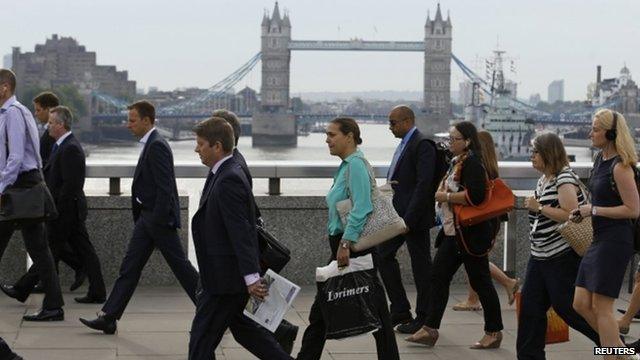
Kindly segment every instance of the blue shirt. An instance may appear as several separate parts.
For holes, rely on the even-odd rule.
[[[31,170],[39,168],[41,163],[39,152],[38,130],[34,119],[29,110],[17,100],[14,95],[4,103],[0,109],[0,193],[3,193],[7,187],[15,183],[19,174]],[[5,144],[7,144],[9,149],[9,153],[7,157]]]
[[[397,162],[401,157],[405,147],[411,137],[417,129],[416,125],[408,131],[402,139],[396,150],[388,171],[387,180],[391,180],[397,166]]]
[[[362,159],[364,156],[360,150],[356,150],[355,152],[343,160],[334,176],[334,182],[326,197],[329,214],[328,219],[328,231],[330,235],[335,235],[343,233],[342,239],[357,242],[362,232],[369,215],[373,210],[371,195],[371,182],[368,169],[365,163]],[[351,196],[352,208],[347,217],[347,223],[345,227],[342,223],[336,205],[337,202],[348,198],[347,185]],[[345,173],[348,166],[349,170],[349,185],[346,180]]]

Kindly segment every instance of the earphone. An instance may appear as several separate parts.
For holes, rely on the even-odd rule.
[[[615,141],[617,136],[617,113],[616,111],[612,111],[613,118],[612,127],[611,129],[606,130],[605,136],[607,140],[611,141]]]

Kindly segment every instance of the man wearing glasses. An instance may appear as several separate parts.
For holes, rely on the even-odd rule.
[[[415,114],[408,106],[400,105],[392,109],[389,115],[389,127],[394,136],[402,140],[394,152],[387,178],[394,190],[393,203],[395,209],[404,220],[409,231],[378,246],[379,258],[379,270],[391,302],[391,319],[394,326],[400,324],[396,330],[402,333],[412,334],[422,327],[426,314],[430,287],[431,263],[429,230],[434,224],[434,199],[432,195],[435,185],[433,180],[436,166],[436,151],[434,145],[415,127]],[[412,271],[417,292],[416,307],[416,319],[411,318],[410,306],[402,282],[400,270],[396,255],[398,248],[406,242],[411,261]]]

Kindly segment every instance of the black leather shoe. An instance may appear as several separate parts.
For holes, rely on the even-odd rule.
[[[28,293],[27,295],[21,293],[17,290],[16,290],[14,286],[5,284],[1,284],[3,285],[0,285],[0,290],[6,294],[8,296],[17,300],[22,303],[24,303],[28,297]]]
[[[86,273],[82,270],[80,270],[75,273],[75,277],[74,282],[70,287],[70,291],[74,291],[80,287],[84,282],[86,278]]]
[[[413,334],[422,328],[425,319],[421,317],[416,317],[415,319],[409,322],[397,326],[396,329],[399,333],[408,334]]]
[[[64,312],[62,308],[58,308],[56,309],[41,309],[37,312],[33,314],[23,316],[23,320],[26,321],[44,322],[47,321],[64,321]]]
[[[404,324],[412,321],[414,319],[413,318],[410,312],[405,312],[407,313],[392,313],[390,317],[391,319],[392,326],[396,327],[395,326],[400,324]]]
[[[86,304],[101,304],[105,302],[106,301],[105,297],[96,297],[89,295],[85,295],[87,296],[73,298],[77,303]]]
[[[108,319],[104,316],[99,316],[93,320],[89,320],[82,318],[79,319],[83,324],[92,329],[103,331],[106,334],[114,334],[117,329],[117,324],[115,320]]]
[[[292,324],[285,320],[283,320],[276,330],[274,336],[276,340],[287,354],[291,354],[295,340],[297,336],[299,330],[298,326]]]
[[[40,282],[37,283],[31,292],[33,294],[40,294],[44,293],[44,288],[42,283]]]
[[[618,312],[622,314],[626,314],[626,310],[622,309],[617,309]],[[640,312],[639,312],[634,315],[634,319],[640,319]]]

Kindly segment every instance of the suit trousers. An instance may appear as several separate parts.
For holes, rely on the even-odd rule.
[[[129,301],[133,294],[141,275],[142,271],[154,249],[158,248],[181,285],[194,303],[196,303],[196,291],[199,275],[188,259],[182,247],[177,230],[173,228],[159,226],[150,222],[146,217],[145,211],[137,220],[124,258],[121,265],[119,275],[107,300],[102,310],[109,318],[120,319]]]
[[[215,359],[215,350],[222,338],[227,328],[229,328],[235,340],[259,359],[287,360],[292,359],[280,346],[275,340],[272,334],[267,330],[245,316],[243,312],[249,298],[249,294],[211,294],[205,290],[199,297],[196,309],[196,313],[192,324],[189,345],[189,360],[208,360]]]
[[[384,288],[376,277],[375,301],[382,328],[373,333],[376,344],[377,355],[379,360],[394,360],[399,359],[398,349],[392,324],[390,318]],[[309,325],[306,329],[302,341],[302,345],[296,360],[320,360],[326,340],[326,328],[320,306],[318,295],[317,296],[311,308],[309,316]],[[328,260],[330,262],[336,259],[336,255],[339,242],[341,240],[342,234],[329,237],[330,246],[332,251],[332,257]],[[374,249],[369,249],[362,252],[350,252],[350,258],[362,256],[371,253],[376,256]]]
[[[501,331],[503,327],[499,299],[490,275],[488,256],[478,257],[470,255],[460,246],[454,237],[445,236],[439,246],[435,256],[433,266],[431,296],[425,325],[431,328],[439,329],[445,311],[449,296],[449,290],[452,279],[461,264],[464,264],[471,286],[477,293],[483,308],[484,320],[484,331],[489,332]]]
[[[410,312],[410,305],[403,284],[399,264],[396,258],[397,251],[403,243],[406,243],[411,262],[412,271],[415,285],[417,291],[416,308],[416,313],[418,317],[424,318],[426,315],[430,293],[430,285],[431,269],[432,263],[430,249],[430,236],[429,231],[412,231],[406,234],[398,236],[378,246],[378,261],[379,271],[384,284],[391,304],[390,309],[392,314],[400,314]]]
[[[45,237],[44,223],[40,221],[21,220],[19,221],[6,221],[0,222],[0,257],[3,255],[8,243],[16,229],[20,229],[27,252],[33,261],[33,267],[38,276],[42,281],[44,293],[43,309],[54,309],[61,308],[64,304],[61,292],[58,275],[55,269],[53,257],[47,241]]]
[[[16,355],[11,349],[7,343],[0,336],[0,360],[13,360]]]
[[[66,246],[76,250],[72,252],[74,262],[79,260],[79,264],[72,266],[75,271],[86,271],[89,283],[88,295],[97,298],[106,298],[106,291],[100,265],[100,261],[90,240],[84,221],[77,219],[67,219],[62,217],[58,219],[47,223],[46,232],[55,262],[60,259],[64,259],[64,254],[70,251],[64,249]],[[39,280],[37,272],[33,265],[25,275],[18,280],[15,285],[16,289],[23,293],[30,293]]]
[[[599,335],[573,308],[573,302],[575,287],[574,285],[581,259],[574,251],[570,250],[568,252],[551,259],[543,260],[530,259],[527,267],[525,281],[521,294],[521,304],[518,322],[517,343],[517,359],[522,360],[540,360],[545,359],[545,338],[547,326],[547,311],[552,306],[555,311],[567,324],[587,337],[594,342],[595,346],[600,346]]]

